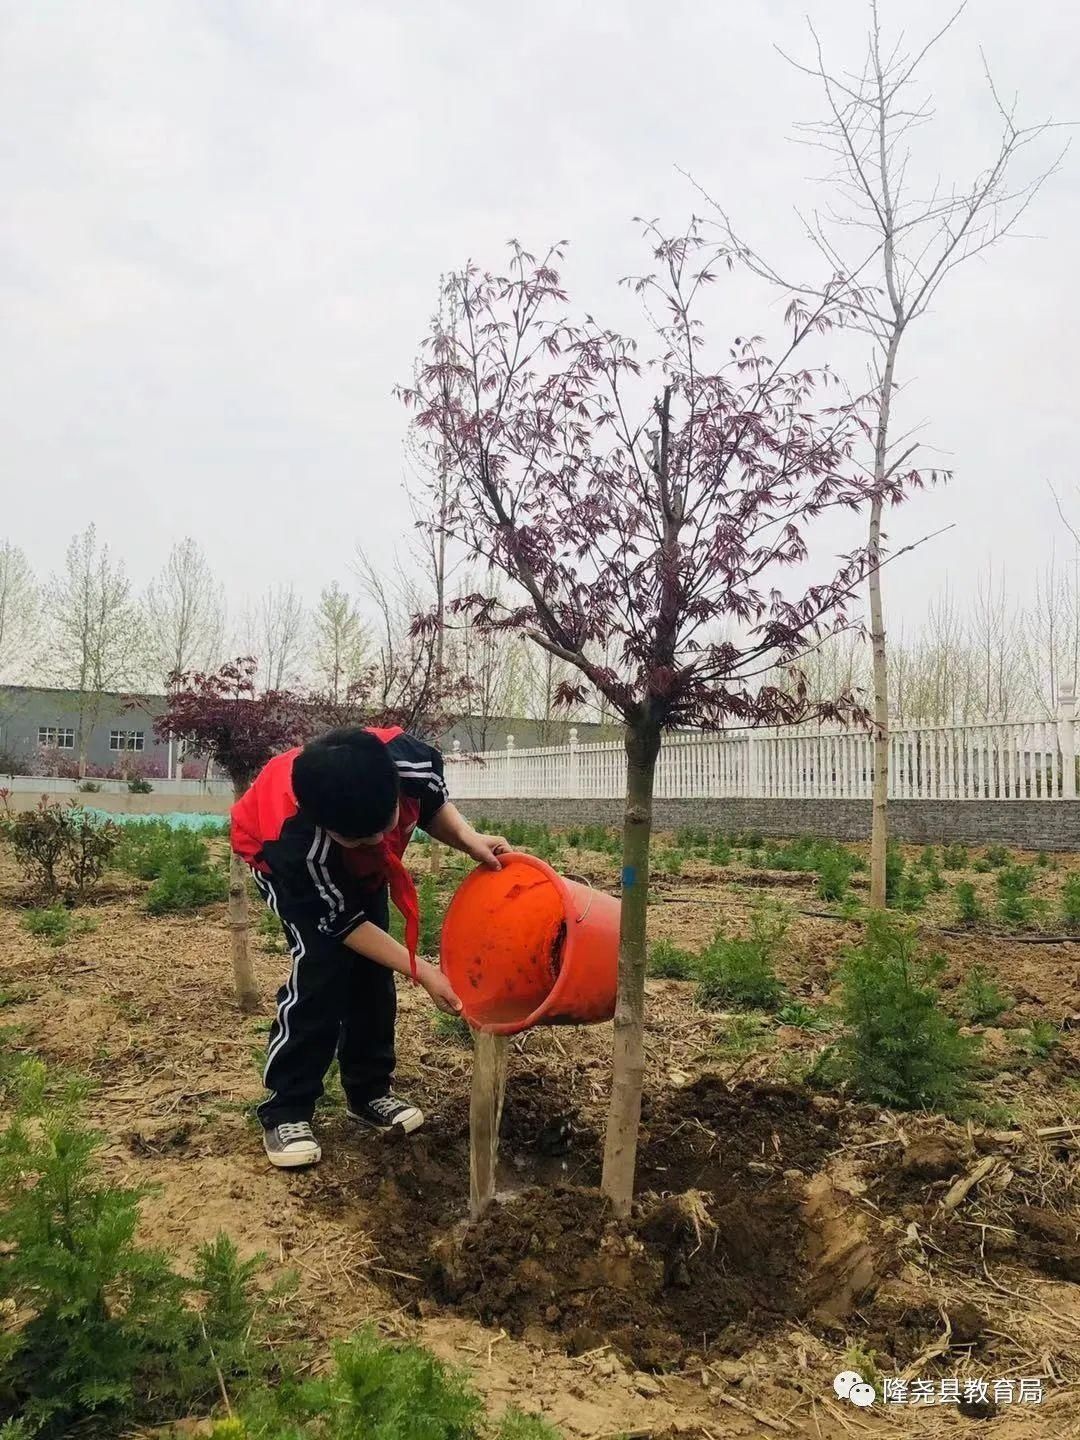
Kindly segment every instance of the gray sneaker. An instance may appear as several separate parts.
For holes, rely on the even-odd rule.
[[[310,1124],[306,1122],[288,1122],[264,1129],[264,1146],[267,1157],[272,1165],[278,1168],[296,1168],[314,1164],[321,1158],[321,1148],[314,1135]]]
[[[424,1116],[420,1109],[399,1099],[391,1093],[368,1101],[354,1108],[351,1104],[346,1111],[349,1117],[368,1127],[385,1133],[408,1134],[420,1128],[424,1122]]]

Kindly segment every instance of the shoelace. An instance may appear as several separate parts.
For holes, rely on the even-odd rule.
[[[381,1096],[369,1101],[369,1107],[382,1118],[390,1119],[402,1104],[393,1096]]]
[[[315,1140],[310,1124],[303,1122],[282,1123],[278,1128],[282,1142],[289,1143],[295,1140]]]

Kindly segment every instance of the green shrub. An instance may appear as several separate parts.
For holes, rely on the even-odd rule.
[[[991,845],[986,848],[985,857],[992,868],[1000,868],[1011,864],[1012,858],[1010,851],[1002,845]]]
[[[709,861],[714,865],[725,866],[731,864],[732,854],[732,847],[722,833],[718,833],[713,839],[708,852]]]
[[[569,830],[566,838],[566,842],[569,847],[577,849],[581,846],[582,838],[582,833],[580,829],[575,827]]]
[[[905,863],[902,851],[893,841],[887,843],[885,870],[885,891],[887,904],[894,905],[901,899],[905,877]]]
[[[954,893],[958,923],[963,926],[971,926],[985,918],[985,910],[978,898],[974,886],[969,882],[961,882],[956,885]]]
[[[968,863],[968,847],[961,843],[953,843],[943,846],[942,852],[942,868],[952,871],[964,869]]]
[[[97,924],[89,918],[74,916],[71,911],[61,906],[55,906],[45,909],[32,909],[23,914],[21,924],[28,933],[48,940],[53,947],[60,947],[74,935],[89,933]]]
[[[823,852],[817,859],[817,893],[822,900],[837,902],[842,901],[847,892],[852,870],[849,855],[841,850]]]
[[[919,867],[928,870],[936,870],[938,865],[937,854],[936,848],[932,845],[926,845],[921,853],[917,863]]]
[[[16,1076],[14,1116],[0,1135],[0,1239],[5,1242],[0,1294],[26,1318],[0,1341],[0,1387],[5,1413],[23,1423],[27,1434],[58,1438],[96,1421],[97,1433],[120,1434],[129,1422],[171,1419],[217,1397],[219,1370],[231,1387],[269,1371],[266,1312],[251,1284],[254,1265],[239,1266],[234,1248],[224,1239],[202,1249],[194,1282],[174,1272],[165,1254],[136,1242],[140,1192],[103,1183],[95,1168],[93,1154],[104,1138],[88,1129],[78,1115],[80,1088],[67,1083],[55,1097],[42,1064],[27,1061]],[[191,1292],[200,1293],[200,1313],[185,1301]]]
[[[128,780],[128,789],[129,793],[138,794],[144,794],[151,793],[154,788],[152,783],[146,778],[142,776],[134,776]]]
[[[972,863],[971,868],[974,873],[984,874],[992,872],[994,868],[990,861],[984,858],[980,858]]]
[[[731,842],[733,847],[753,851],[760,850],[764,843],[763,833],[759,830],[749,830],[733,834]]]
[[[886,912],[876,912],[869,917],[863,943],[847,952],[840,969],[843,1017],[849,1029],[837,1048],[840,1071],[857,1093],[873,1102],[901,1108],[955,1109],[968,1095],[970,1071],[978,1051],[978,1040],[960,1035],[957,1024],[942,1008],[940,992],[935,982],[945,963],[941,957],[920,955],[914,931]]]
[[[996,883],[998,898],[998,912],[1001,919],[1010,926],[1021,928],[1030,924],[1033,917],[1034,905],[1029,893],[1033,878],[1033,870],[1029,867],[1014,865],[999,871]]]
[[[732,938],[718,932],[699,956],[696,966],[697,998],[702,1005],[709,1007],[728,1005],[749,1009],[772,1010],[779,1004],[783,991],[774,969],[776,953],[789,927],[789,917],[779,909],[761,906],[751,913],[749,937]]]
[[[225,899],[228,891],[228,878],[224,869],[210,869],[203,873],[186,870],[176,861],[169,861],[146,893],[146,908],[149,914],[158,915],[166,913],[191,911]]]
[[[485,1418],[485,1406],[463,1373],[443,1365],[430,1352],[417,1345],[394,1346],[381,1339],[372,1328],[365,1328],[350,1340],[335,1345],[333,1369],[327,1376],[253,1395],[231,1420],[219,1422],[211,1433],[211,1440],[342,1440],[558,1440],[556,1433],[542,1421],[511,1408],[496,1425]]]
[[[1040,868],[1048,868],[1050,865],[1050,858],[1048,854],[1045,850],[1039,850],[1036,855],[1035,864]]]
[[[1065,927],[1069,929],[1075,929],[1080,928],[1080,872],[1072,872],[1067,874],[1063,882],[1062,893],[1062,917]]]
[[[971,1023],[990,1024],[1011,1007],[1014,1001],[998,987],[992,974],[976,963],[969,972],[957,993],[957,1010],[961,1017]]]
[[[77,787],[79,792],[84,793],[99,793],[102,789],[102,785],[98,782],[91,779],[85,779]]]
[[[143,880],[156,880],[168,865],[174,864],[191,873],[204,873],[210,862],[209,846],[199,834],[189,829],[171,829],[163,820],[127,824],[113,860],[117,867]]]
[[[659,867],[666,876],[677,877],[682,875],[685,857],[680,849],[671,849],[661,853]]]
[[[1037,1061],[1047,1059],[1060,1043],[1060,1033],[1056,1025],[1048,1021],[1042,1020],[1035,1022],[1020,1035],[1019,1044],[1022,1051]]]
[[[101,878],[111,859],[120,837],[119,827],[110,822],[100,822],[76,806],[50,804],[44,801],[35,809],[4,818],[3,833],[24,873],[25,882],[34,893],[50,900],[63,896],[80,898]]]
[[[666,940],[660,940],[649,948],[647,964],[648,974],[656,978],[685,979],[693,978],[695,966],[695,956],[689,951],[681,948]]]
[[[901,875],[895,895],[891,903],[894,908],[904,913],[913,913],[924,909],[928,888],[927,882],[912,870],[905,870]]]

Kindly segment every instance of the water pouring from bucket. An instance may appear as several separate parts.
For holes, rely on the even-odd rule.
[[[505,855],[500,871],[478,868],[467,877],[453,897],[443,923],[440,947],[442,967],[476,1033],[470,1119],[470,1216],[475,1221],[494,1197],[499,1126],[505,1084],[507,1036],[540,1025],[601,1023],[613,1018],[616,998],[620,905],[616,899],[558,874],[542,860],[524,853]]]

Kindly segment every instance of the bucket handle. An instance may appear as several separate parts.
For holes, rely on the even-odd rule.
[[[575,923],[582,924],[587,917],[591,909],[596,892],[594,887],[587,877],[567,874],[564,878],[584,885],[590,892],[589,900],[581,914],[575,917]]]

